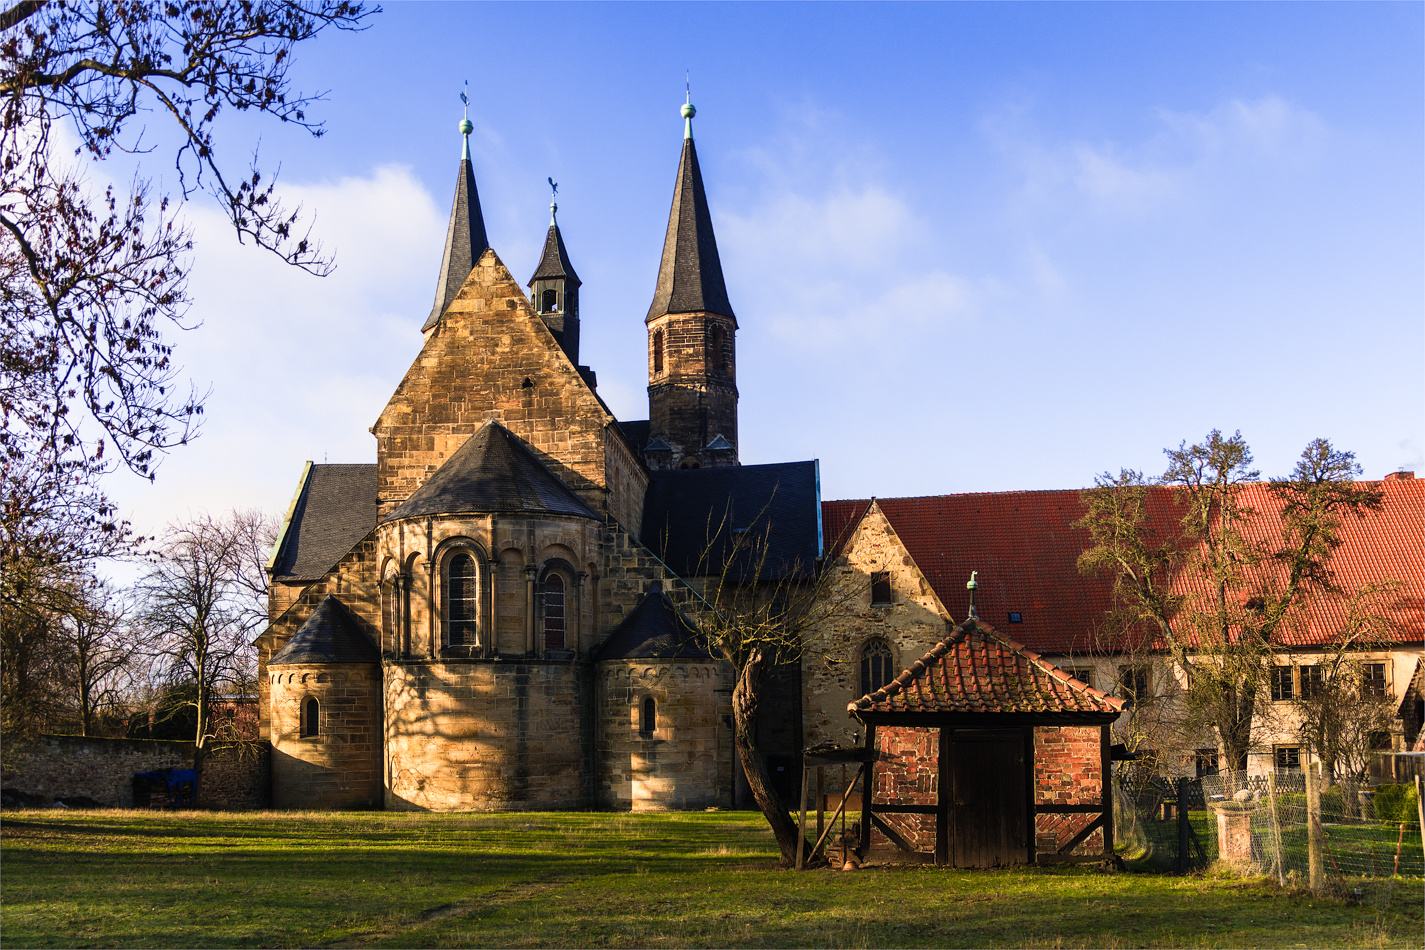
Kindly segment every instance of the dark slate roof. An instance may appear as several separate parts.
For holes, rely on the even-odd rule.
[[[470,160],[466,158],[461,161],[457,184],[433,309],[421,329],[429,329],[437,323],[447,307],[457,294],[482,254],[489,246],[476,185]]]
[[[618,425],[622,433],[629,443],[637,451],[641,453],[648,440],[650,425],[649,420],[640,420],[636,421],[619,421]]]
[[[598,515],[537,458],[530,448],[501,425],[493,421],[487,423],[454,452],[428,480],[383,520],[387,521],[418,516],[470,512],[513,512],[561,515],[599,519]]]
[[[273,578],[287,582],[319,579],[374,528],[377,518],[377,466],[373,464],[313,464],[302,487],[289,523],[279,542],[280,547],[273,565]]]
[[[748,529],[769,542],[767,566],[770,577],[784,576],[788,571],[808,572],[820,555],[819,475],[816,461],[652,472],[644,506],[641,540],[675,572],[685,577],[718,572],[726,556],[733,533]]]
[[[696,625],[679,611],[660,588],[648,592],[610,634],[607,640],[595,651],[595,659],[602,660],[641,658],[684,659],[708,659],[712,655],[697,636]]]
[[[570,263],[560,230],[556,223],[552,223],[548,232],[541,259],[535,273],[527,283],[532,286],[535,281],[543,279],[564,279],[576,286],[582,284]]]
[[[267,661],[269,666],[339,663],[376,663],[380,660],[379,649],[363,631],[348,610],[335,596],[328,594],[277,654]]]
[[[1017,641],[1002,636],[986,623],[969,619],[886,686],[847,705],[849,713],[1091,713],[1115,716],[1124,709],[1124,702],[1075,679]]]
[[[708,206],[693,140],[686,137],[678,173],[655,294],[647,316],[649,320],[664,314],[706,311],[736,318],[728,299]]]

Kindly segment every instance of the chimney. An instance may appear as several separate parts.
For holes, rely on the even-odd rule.
[[[1413,480],[1415,477],[1415,472],[1400,470],[1384,476],[1384,481],[1404,481]]]

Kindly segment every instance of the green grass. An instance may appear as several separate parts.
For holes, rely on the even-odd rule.
[[[1262,881],[1065,869],[963,872],[924,869],[788,872],[774,869],[775,849],[760,815],[729,812],[630,816],[605,814],[194,813],[13,811],[5,813],[0,836],[0,937],[5,947],[430,946],[759,946],[1170,947],[1420,946],[1422,929],[1421,879],[1399,879],[1388,904],[1369,907],[1319,900]]]

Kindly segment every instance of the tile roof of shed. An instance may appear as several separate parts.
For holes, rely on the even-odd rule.
[[[299,495],[286,531],[279,540],[281,545],[273,567],[273,575],[276,580],[289,582],[320,579],[375,527],[377,516],[377,466],[373,464],[324,464],[313,464]]]
[[[681,577],[717,572],[725,559],[734,534],[748,530],[768,540],[766,563],[770,576],[784,576],[785,571],[804,572],[811,570],[820,553],[819,487],[816,461],[652,472],[645,500],[640,540]]]
[[[518,438],[494,421],[485,424],[451,455],[429,479],[382,520],[389,521],[418,516],[472,512],[511,512],[558,515],[598,519],[599,515],[571,490]]]
[[[595,650],[594,659],[601,660],[639,658],[682,659],[710,659],[712,654],[700,643],[695,624],[681,613],[662,590],[658,588],[647,593],[612,631],[607,639]]]
[[[362,630],[345,606],[333,595],[328,594],[280,650],[267,661],[269,666],[339,663],[377,663],[380,659],[379,649]]]
[[[847,705],[849,713],[1081,713],[1117,714],[1123,710],[1125,703],[1074,678],[1020,643],[997,633],[990,625],[971,620],[958,628],[886,686]]]
[[[1112,602],[1112,586],[1105,575],[1080,575],[1076,558],[1089,544],[1088,532],[1072,526],[1085,513],[1077,489],[875,499],[948,611],[964,617],[968,604],[964,585],[971,571],[979,571],[976,604],[980,616],[1004,624],[1012,611],[1022,615],[1015,634],[1039,651],[1059,655],[1097,650],[1096,632]],[[1367,581],[1393,577],[1406,585],[1390,607],[1399,643],[1425,642],[1425,479],[1368,483],[1384,491],[1384,509],[1359,520],[1351,516],[1342,521],[1341,544],[1330,561],[1339,583],[1349,589]],[[1343,622],[1345,608],[1339,599],[1316,596],[1309,601],[1306,626],[1283,633],[1284,646],[1308,647],[1328,643]],[[869,499],[824,502],[824,531],[829,551],[845,544],[870,505]],[[1263,538],[1280,537],[1280,506],[1264,483],[1246,486],[1242,501],[1262,513]],[[1154,521],[1168,529],[1180,515],[1171,502],[1171,490],[1159,489],[1149,507]],[[1173,583],[1177,593],[1192,593],[1191,578],[1181,574]]]

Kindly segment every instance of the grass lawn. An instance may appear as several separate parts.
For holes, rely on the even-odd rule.
[[[650,815],[570,813],[505,814],[57,812],[7,811],[0,829],[0,939],[6,947],[80,947],[500,946],[505,947],[731,946],[1186,947],[1419,947],[1422,943],[1422,879],[1396,879],[1389,904],[1353,906],[1281,890],[1269,882],[1071,869],[965,872],[924,869],[792,872],[774,870],[775,848],[759,814],[733,812]]]

